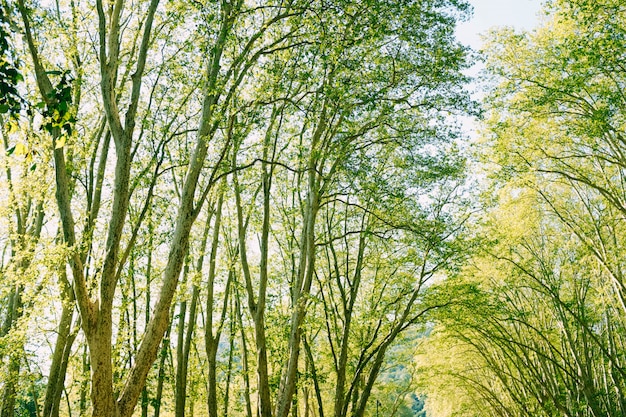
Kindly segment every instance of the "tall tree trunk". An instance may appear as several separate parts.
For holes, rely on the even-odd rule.
[[[184,417],[185,411],[186,389],[186,363],[183,354],[184,349],[185,323],[187,304],[187,300],[183,300],[179,303],[178,322],[178,330],[176,354],[177,361],[176,366],[175,395],[175,417]],[[185,266],[185,271],[183,274],[184,278],[188,276],[188,266]]]
[[[88,344],[91,361],[91,399],[94,417],[104,416],[117,417],[121,417],[114,397],[113,386],[113,376],[111,340],[112,340],[112,324],[109,317],[105,317],[100,314],[96,329],[93,330],[88,338]]]
[[[354,307],[360,288],[361,278],[366,240],[365,236],[366,214],[364,214],[361,223],[361,232],[359,236],[359,240],[356,264],[354,268],[354,272],[352,280],[348,281],[349,289],[347,293],[343,287],[340,293],[342,297],[341,302],[343,309],[343,326],[340,344],[340,353],[336,369],[337,379],[337,385],[335,391],[334,417],[343,417],[347,415],[348,401],[346,401],[346,381],[348,350],[350,338],[352,318]],[[339,274],[339,266],[337,263],[334,251],[333,252],[333,258],[335,262],[335,269]],[[337,275],[337,285],[342,286],[341,277]],[[349,248],[349,244],[346,240],[345,245]],[[350,297],[347,300],[346,296]]]
[[[250,269],[247,258],[246,239],[246,232],[248,221],[244,221],[243,210],[237,174],[235,171],[233,177],[238,223],[238,239],[241,264],[244,277],[249,311],[254,323],[254,329],[256,346],[257,366],[257,380],[259,401],[258,404],[259,409],[258,412],[260,417],[271,417],[272,415],[268,367],[264,315],[265,295],[265,289],[267,286],[267,274],[260,274],[258,302],[255,299]],[[264,213],[264,223],[266,222]],[[269,199],[269,195],[265,198]]]
[[[71,337],[71,326],[75,307],[73,293],[64,271],[60,271],[62,287],[63,291],[61,297],[63,304],[60,322],[58,328],[57,338],[52,358],[44,402],[43,413],[43,417],[58,417],[59,408],[65,376],[65,371],[74,337]]]
[[[170,323],[161,344],[161,348],[159,357],[159,361],[157,379],[157,385],[154,402],[154,412],[153,417],[160,417],[160,414],[162,402],[163,389],[165,380],[166,372],[165,368],[166,366],[166,361],[170,347],[170,342],[171,324],[172,320],[170,320]],[[173,314],[173,307],[170,315],[172,318]]]
[[[146,263],[146,270],[145,274],[146,278],[146,291],[145,298],[146,296],[145,305],[146,306],[145,313],[145,323],[150,322],[150,316],[151,290],[150,290],[152,279],[152,266],[154,243],[154,226],[153,221],[149,220],[148,223],[148,233],[149,237],[147,258]],[[148,417],[149,395],[148,387],[146,383],[141,394],[141,413],[142,417]],[[161,369],[161,366],[159,366],[159,373]],[[166,331],[166,338],[168,334]]]
[[[322,137],[327,128],[326,113],[326,100],[321,111],[316,128],[312,135],[307,167],[308,174],[306,187],[307,195],[301,239],[298,270],[291,288],[291,302],[292,314],[290,323],[289,356],[287,367],[282,379],[277,402],[277,410],[276,417],[288,417],[296,387],[297,372],[299,364],[300,345],[302,334],[301,327],[306,314],[306,308],[314,274],[316,254],[315,237],[315,230],[320,199],[320,175],[318,171],[318,164],[322,155]]]
[[[192,296],[189,314],[189,318],[187,322],[186,334],[183,334],[184,324],[184,314],[181,309],[181,326],[179,329],[179,341],[177,358],[178,358],[176,382],[176,398],[175,413],[176,417],[184,417],[185,411],[187,383],[188,363],[197,316],[197,307],[200,291],[198,283],[192,282]],[[201,275],[202,273],[208,237],[213,211],[209,210],[204,228],[202,239],[200,244],[199,253],[195,268],[196,275]]]
[[[371,394],[372,389],[380,372],[384,359],[389,344],[384,344],[377,353],[374,362],[365,382],[359,396],[356,395],[357,391],[355,389],[355,400],[358,396],[358,405],[352,410],[352,417],[364,417],[367,404]]]
[[[60,403],[62,394],[65,390],[65,386],[64,384],[72,348],[81,326],[80,319],[79,317],[74,329],[71,332],[65,339],[63,346],[63,350],[57,378],[55,385],[55,389],[51,401],[50,417],[58,417],[59,413]],[[74,316],[70,315],[70,319]],[[48,384],[50,384],[49,380]]]
[[[224,195],[222,190],[219,197],[216,209],[216,213],[210,252],[207,288],[205,332],[205,350],[207,358],[208,376],[207,397],[208,417],[218,417],[217,382],[217,352],[226,315],[229,295],[230,285],[233,273],[231,268],[229,272],[225,290],[221,315],[220,319],[215,330],[213,329],[214,325],[215,299],[214,292],[215,279],[216,275],[216,262],[220,233]]]
[[[313,382],[318,408],[319,417],[324,417],[323,403],[321,390],[317,373],[314,360],[311,349],[306,337],[303,337],[303,343],[305,350],[307,361],[307,369],[310,371]]]
[[[230,305],[229,312],[229,350],[227,368],[227,372],[225,385],[224,404],[224,408],[223,417],[228,417],[229,412],[230,398],[230,389],[232,376],[232,372],[234,356],[235,345],[236,331],[234,306],[233,305],[234,303],[231,297],[229,305]]]
[[[21,361],[23,356],[23,346],[15,346],[10,350],[7,369],[7,377],[2,395],[2,407],[0,410],[0,417],[13,417],[15,413],[16,393],[16,389],[18,382]],[[22,294],[22,287],[19,285],[15,285],[9,298],[10,302],[8,309],[4,327],[7,333],[16,325],[17,321],[22,314],[23,309]]]
[[[299,276],[292,290],[292,307],[291,326],[289,342],[289,356],[287,368],[279,394],[277,413],[277,417],[288,417],[297,382],[297,372],[299,364],[300,343],[302,336],[302,324],[306,315],[307,297],[310,292],[315,266],[315,222],[319,205],[319,197],[313,187],[310,194],[306,219],[306,227],[303,233],[303,240],[301,252],[301,263]]]
[[[250,393],[250,382],[249,378],[250,372],[248,358],[248,351],[245,330],[243,323],[239,292],[235,289],[235,307],[237,318],[237,322],[239,326],[242,349],[242,371],[244,382],[244,395],[246,410],[246,417],[252,417],[252,407]]]
[[[261,184],[263,193],[263,217],[260,242],[260,260],[258,294],[255,300],[250,269],[247,258],[246,239],[247,219],[244,223],[238,179],[236,171],[233,175],[238,222],[238,236],[240,257],[248,299],[248,307],[254,322],[255,338],[257,350],[257,368],[259,399],[259,416],[264,417],[272,417],[272,412],[267,355],[267,345],[265,327],[265,308],[267,295],[268,277],[269,233],[270,228],[271,194],[272,179],[274,166],[267,161],[275,159],[276,145],[271,142],[273,134],[274,125],[279,115],[279,109],[275,107],[272,111],[268,127],[265,133],[264,140]],[[236,164],[236,159],[234,154],[233,159],[233,169]]]

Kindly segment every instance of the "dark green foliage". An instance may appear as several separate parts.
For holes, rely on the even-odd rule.
[[[23,81],[23,77],[19,69],[19,61],[14,55],[12,46],[10,42],[12,35],[12,31],[10,25],[10,17],[8,12],[2,4],[0,4],[0,114],[16,115],[21,111],[25,103],[19,92],[17,87],[19,83]]]
[[[43,114],[45,121],[41,128],[52,134],[55,128],[59,128],[68,136],[72,134],[73,126],[76,121],[72,111],[72,85],[73,79],[69,71],[49,71],[47,75],[53,75],[62,77],[54,88],[54,93],[50,95],[48,103],[39,102],[36,107],[44,108]]]

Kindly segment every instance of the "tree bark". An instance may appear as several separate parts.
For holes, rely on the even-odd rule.
[[[72,320],[74,315],[75,301],[71,286],[66,277],[65,271],[60,271],[60,277],[62,292],[61,298],[63,304],[60,322],[58,328],[58,332],[52,359],[44,401],[43,413],[43,417],[58,417],[59,413],[59,407],[64,385],[66,371],[72,346],[78,331],[71,333]]]
[[[252,407],[250,393],[250,385],[249,374],[250,372],[248,358],[248,351],[245,333],[245,328],[243,324],[242,314],[240,302],[240,296],[237,290],[235,290],[235,307],[237,318],[237,322],[239,326],[242,349],[241,355],[242,357],[242,371],[244,382],[244,395],[246,410],[246,417],[252,417]]]

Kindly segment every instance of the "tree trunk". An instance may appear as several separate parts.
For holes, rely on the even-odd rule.
[[[157,380],[157,387],[154,402],[154,417],[160,417],[160,413],[161,407],[163,390],[165,379],[165,373],[166,361],[170,347],[171,319],[170,324],[162,341],[161,346],[159,361]],[[173,309],[171,315],[169,316],[173,316]]]
[[[185,323],[187,303],[184,299],[179,305],[178,331],[176,355],[177,360],[176,369],[175,394],[175,417],[184,417],[185,411],[186,389],[186,374],[187,366],[183,353],[184,349]],[[184,276],[187,276],[188,267],[186,265]]]
[[[242,269],[244,276],[248,302],[248,307],[254,322],[254,327],[257,359],[258,395],[259,395],[258,412],[260,417],[271,417],[272,413],[267,356],[267,352],[264,317],[265,293],[265,289],[267,285],[267,274],[260,274],[258,302],[255,299],[251,276],[250,269],[247,259],[246,238],[246,228],[247,224],[244,219],[238,180],[236,170],[233,175],[233,179],[238,221],[238,237],[240,257]],[[266,235],[262,235],[262,243],[265,236]],[[264,215],[264,222],[266,221],[265,214]],[[268,195],[265,199],[269,199]],[[264,253],[262,248],[261,252]]]
[[[78,318],[75,328],[66,339],[64,345],[59,374],[58,373],[57,386],[52,400],[53,400],[50,417],[59,417],[59,410],[62,393],[65,389],[64,383],[67,372],[67,368],[69,363],[69,359],[74,341],[81,327],[80,318]]]
[[[184,310],[182,307],[183,303],[186,307],[186,302],[181,303],[181,317],[180,321],[177,354],[178,359],[176,381],[176,398],[175,415],[178,417],[184,417],[186,404],[186,399],[188,364],[197,316],[197,304],[199,297],[200,287],[195,283],[193,283],[192,296],[186,334],[183,332],[184,328]],[[195,269],[196,274],[201,275],[203,266],[209,229],[213,212],[211,209],[207,217],[199,250],[199,255]]]
[[[7,373],[7,379],[3,390],[2,401],[2,407],[0,411],[0,417],[13,417],[15,413],[16,393],[16,388],[18,381],[20,368],[20,364],[23,354],[23,346],[12,348],[9,354]],[[9,298],[10,304],[7,313],[7,319],[4,326],[8,332],[15,326],[18,319],[21,316],[23,307],[22,298],[22,290],[21,286],[15,286]]]
[[[245,329],[243,323],[240,301],[240,296],[237,290],[235,290],[235,308],[239,327],[242,346],[242,371],[244,382],[244,395],[246,410],[246,417],[252,417],[252,410],[250,392],[249,368],[248,355],[248,351],[245,333]]]
[[[307,359],[307,368],[310,372],[313,380],[314,388],[318,409],[319,417],[324,417],[323,403],[321,389],[319,384],[319,380],[316,369],[314,360],[311,349],[307,340],[304,336],[303,343]]]
[[[299,364],[300,343],[302,336],[302,326],[306,313],[307,298],[310,292],[315,266],[315,222],[318,210],[319,200],[314,187],[309,193],[316,193],[309,196],[309,206],[307,212],[307,225],[303,233],[303,243],[301,251],[301,264],[299,277],[292,290],[292,306],[291,329],[289,343],[289,350],[290,354],[286,373],[280,390],[278,402],[277,417],[288,417],[297,382],[297,372]]]
[[[3,399],[2,408],[0,411],[0,417],[14,417],[15,413],[16,395],[16,387],[19,375],[20,367],[20,357],[18,352],[14,352],[10,355],[8,367],[8,375],[3,392]]]
[[[224,403],[224,408],[223,417],[228,417],[229,412],[230,398],[230,388],[232,376],[233,361],[234,357],[235,343],[236,332],[235,319],[235,314],[232,299],[230,300],[229,317],[229,351],[227,367],[227,373],[225,386]]]
[[[315,235],[315,230],[320,199],[320,176],[318,172],[318,165],[322,152],[320,143],[327,126],[326,117],[326,103],[324,103],[314,132],[311,141],[307,166],[308,175],[306,188],[307,192],[306,206],[304,212],[303,227],[301,239],[298,270],[291,289],[292,294],[291,309],[292,307],[291,327],[289,343],[289,356],[286,373],[282,379],[277,402],[277,417],[288,417],[296,387],[297,371],[299,364],[300,345],[302,334],[301,327],[306,314],[306,308],[314,274],[316,254]]]
[[[71,327],[74,314],[75,300],[71,286],[66,277],[65,271],[60,271],[63,303],[61,318],[58,328],[58,332],[52,359],[44,401],[43,413],[43,417],[58,417],[59,413],[59,407],[65,380],[66,371],[72,346],[76,336],[77,330],[71,333]]]
[[[88,408],[87,403],[87,398],[89,390],[90,363],[89,360],[88,349],[86,345],[83,346],[82,361],[82,370],[81,381],[79,391],[79,412],[81,417],[85,416]]]
[[[112,329],[110,321],[108,323],[106,318],[100,316],[98,326],[88,339],[88,343],[91,360],[91,398],[94,417],[106,416],[115,417],[120,417],[119,411],[114,397],[113,388],[113,375],[111,351]]]
[[[341,348],[336,371],[337,375],[337,384],[335,392],[335,396],[334,417],[342,417],[346,416],[348,403],[345,397],[345,392],[348,352],[350,337],[352,318],[354,307],[360,287],[361,279],[361,271],[363,266],[363,262],[365,247],[365,232],[359,234],[359,243],[356,263],[352,282],[348,281],[349,291],[346,293],[345,288],[340,291],[342,297],[341,301],[344,309],[343,326],[341,338]],[[361,229],[364,230],[366,221],[364,216],[361,223]],[[337,284],[341,286],[341,278],[337,276]],[[336,265],[334,269],[338,272],[340,266]],[[349,299],[345,299],[347,293]],[[348,247],[348,242],[346,241],[346,247]]]
[[[213,325],[213,315],[215,310],[214,289],[216,273],[216,261],[219,242],[222,214],[223,198],[223,192],[221,192],[217,203],[215,220],[209,260],[209,266],[207,288],[205,331],[205,350],[207,358],[208,376],[207,397],[208,417],[218,417],[217,382],[217,352],[222,330],[225,320],[228,301],[228,295],[233,272],[229,271],[228,279],[226,285],[221,315],[221,317],[214,334]]]

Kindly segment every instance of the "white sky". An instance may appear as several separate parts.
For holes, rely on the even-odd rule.
[[[532,29],[539,21],[539,11],[543,0],[468,0],[474,7],[474,14],[471,21],[460,24],[457,30],[457,37],[462,43],[470,45],[473,49],[479,49],[481,45],[480,34],[484,33],[489,29],[496,26],[512,26],[518,29]]]

